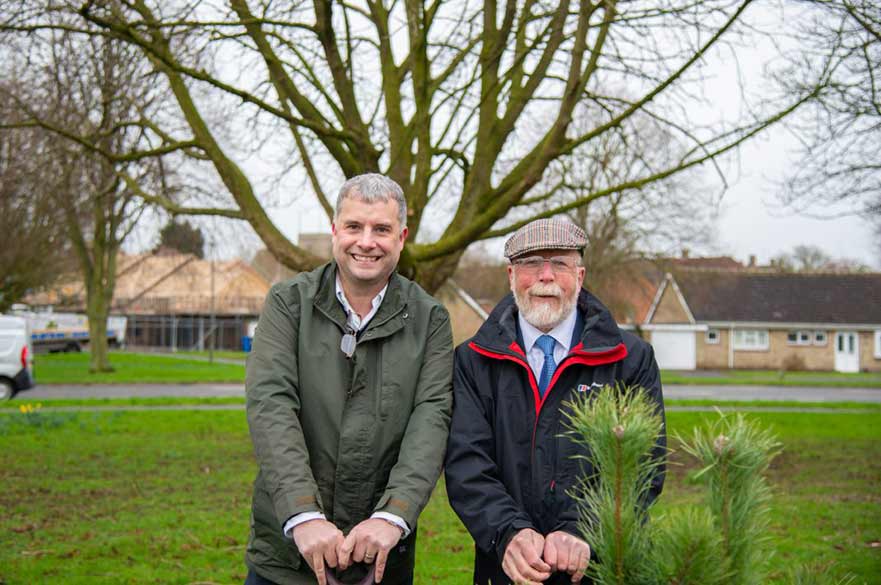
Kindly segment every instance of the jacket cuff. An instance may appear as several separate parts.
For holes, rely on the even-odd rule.
[[[503,561],[505,552],[510,542],[517,533],[524,529],[535,529],[532,523],[524,519],[517,518],[505,528],[499,531],[498,535],[493,543],[497,557],[500,563]]]
[[[273,506],[280,525],[293,517],[303,513],[312,512],[322,512],[320,502],[316,496],[311,494],[294,495],[289,493],[285,494],[278,493],[273,498]]]
[[[417,507],[414,503],[407,500],[396,495],[392,495],[387,493],[382,496],[374,509],[374,512],[380,512],[389,514],[399,518],[411,529],[415,526],[418,512]]]

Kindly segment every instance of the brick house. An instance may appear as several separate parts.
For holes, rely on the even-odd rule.
[[[660,367],[671,369],[722,369],[833,370],[844,372],[881,371],[881,274],[773,273],[744,270],[719,271],[681,270],[666,276],[658,288],[651,306],[640,328],[653,344]]]

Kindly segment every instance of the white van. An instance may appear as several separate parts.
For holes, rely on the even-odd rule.
[[[0,401],[9,399],[18,391],[29,389],[33,386],[33,353],[31,343],[31,337],[27,321],[21,317],[0,315]]]

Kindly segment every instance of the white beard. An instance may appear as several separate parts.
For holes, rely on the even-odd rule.
[[[558,284],[552,283],[545,284],[538,282],[528,289],[525,295],[520,295],[515,289],[514,293],[516,305],[527,322],[539,329],[546,332],[557,326],[569,315],[576,305],[580,287],[575,286],[569,298],[563,298],[563,292]],[[554,304],[533,299],[532,295],[556,296],[559,300],[555,308]]]

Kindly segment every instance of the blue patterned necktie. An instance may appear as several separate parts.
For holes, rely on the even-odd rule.
[[[541,371],[539,382],[539,393],[543,397],[556,368],[556,364],[554,358],[554,350],[556,342],[554,338],[548,335],[541,335],[534,343],[544,352],[544,362]]]

